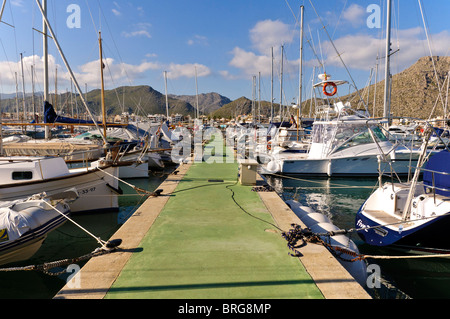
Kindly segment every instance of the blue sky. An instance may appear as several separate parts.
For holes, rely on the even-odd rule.
[[[310,97],[313,67],[317,67],[315,77],[324,70],[335,79],[349,80],[349,76],[338,58],[309,0],[115,0],[48,0],[49,20],[81,87],[89,90],[100,87],[98,31],[102,33],[105,63],[105,88],[110,89],[124,85],[148,85],[161,92],[165,92],[163,71],[168,71],[168,93],[194,95],[196,91],[195,76],[197,70],[198,93],[216,92],[235,100],[242,96],[253,98],[252,78],[261,74],[261,100],[271,100],[271,47],[274,52],[274,101],[280,102],[280,47],[284,44],[283,83],[284,103],[290,104],[298,99],[299,73],[299,17],[301,4],[305,9],[304,28],[303,99]],[[311,0],[358,88],[368,83],[371,70],[375,68],[377,54],[384,57],[385,37],[385,0]],[[31,92],[31,64],[36,72],[35,91],[42,91],[42,36],[35,30],[42,30],[41,16],[35,0],[7,0],[5,11],[0,26],[0,93],[15,92],[15,72],[18,76],[19,92],[22,87],[20,52],[24,55],[25,92]],[[399,50],[392,58],[392,73],[397,73],[414,63],[419,57],[430,55],[418,0],[393,0],[392,25],[392,49]],[[450,0],[421,0],[434,55],[450,55]],[[51,38],[49,44],[51,59],[50,92],[54,91],[54,69],[58,69],[58,93],[70,90],[67,72]],[[382,28],[369,28],[368,21],[378,17]],[[378,80],[384,77],[384,62],[380,61]],[[380,15],[368,10],[370,4],[380,8]],[[80,12],[70,10],[70,5],[77,5]],[[325,67],[320,68],[316,55]],[[80,23],[72,28],[70,22]]]

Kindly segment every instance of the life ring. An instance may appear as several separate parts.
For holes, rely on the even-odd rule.
[[[268,141],[267,146],[267,150],[271,150],[271,141]]]
[[[334,96],[337,92],[337,85],[333,82],[328,82],[324,84],[323,89],[323,93],[327,96]],[[333,87],[333,91],[331,93],[327,91],[327,87],[329,86]]]

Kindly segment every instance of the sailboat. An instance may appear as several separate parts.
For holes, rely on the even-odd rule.
[[[355,222],[359,235],[366,243],[376,246],[386,246],[394,248],[399,248],[416,253],[450,253],[450,239],[447,233],[450,226],[450,168],[448,164],[450,160],[450,152],[446,149],[429,157],[431,153],[427,154],[425,146],[413,179],[409,182],[387,182],[379,185],[357,212]],[[423,172],[423,180],[419,182],[419,176]]]
[[[70,205],[71,212],[118,210],[118,200],[117,196],[120,192],[119,183],[117,177],[118,173],[117,168],[101,159],[95,162],[89,167],[69,169],[63,158],[59,157],[48,157],[42,156],[38,157],[26,156],[0,156],[0,200],[9,201],[25,198],[44,191],[51,195],[75,187],[81,198]],[[46,1],[43,0],[44,9],[39,1],[36,1],[41,11],[44,21],[44,78],[44,97],[46,102],[48,93],[48,66],[45,62],[47,55],[47,26],[51,34],[78,90],[80,91],[77,83],[46,17]]]
[[[429,149],[432,135],[440,135],[430,123],[425,122],[425,134],[421,148],[422,149],[413,178],[410,182],[397,182],[391,181],[383,184],[380,175],[378,188],[372,193],[356,214],[355,222],[359,236],[369,245],[397,248],[413,253],[450,253],[450,241],[447,233],[450,226],[450,155],[448,147],[439,152]],[[389,14],[392,1],[388,0],[388,12]],[[389,51],[389,35],[387,41],[387,56]],[[422,182],[418,179],[423,174]]]

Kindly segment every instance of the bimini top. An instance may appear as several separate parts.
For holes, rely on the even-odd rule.
[[[434,176],[434,186],[436,189],[436,194],[444,196],[450,196],[450,165],[448,164],[450,161],[450,154],[446,149],[440,152],[431,156],[426,165],[424,170],[423,177],[423,182],[425,186],[425,191],[428,188],[433,187],[433,174]]]
[[[348,81],[342,80],[331,80],[331,75],[325,73],[323,74],[318,75],[318,78],[322,81],[313,85],[314,88],[319,87],[323,87],[324,85],[333,83],[334,84],[337,86],[348,83]]]

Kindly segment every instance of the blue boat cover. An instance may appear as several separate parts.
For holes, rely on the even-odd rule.
[[[450,174],[450,154],[446,149],[440,152],[431,156],[424,169]],[[434,183],[435,187],[442,189],[447,189],[448,191],[436,189],[436,194],[446,196],[450,196],[450,179],[450,175],[434,173]],[[432,172],[424,171],[423,175],[423,179],[424,185],[431,186],[433,185],[433,176]]]

